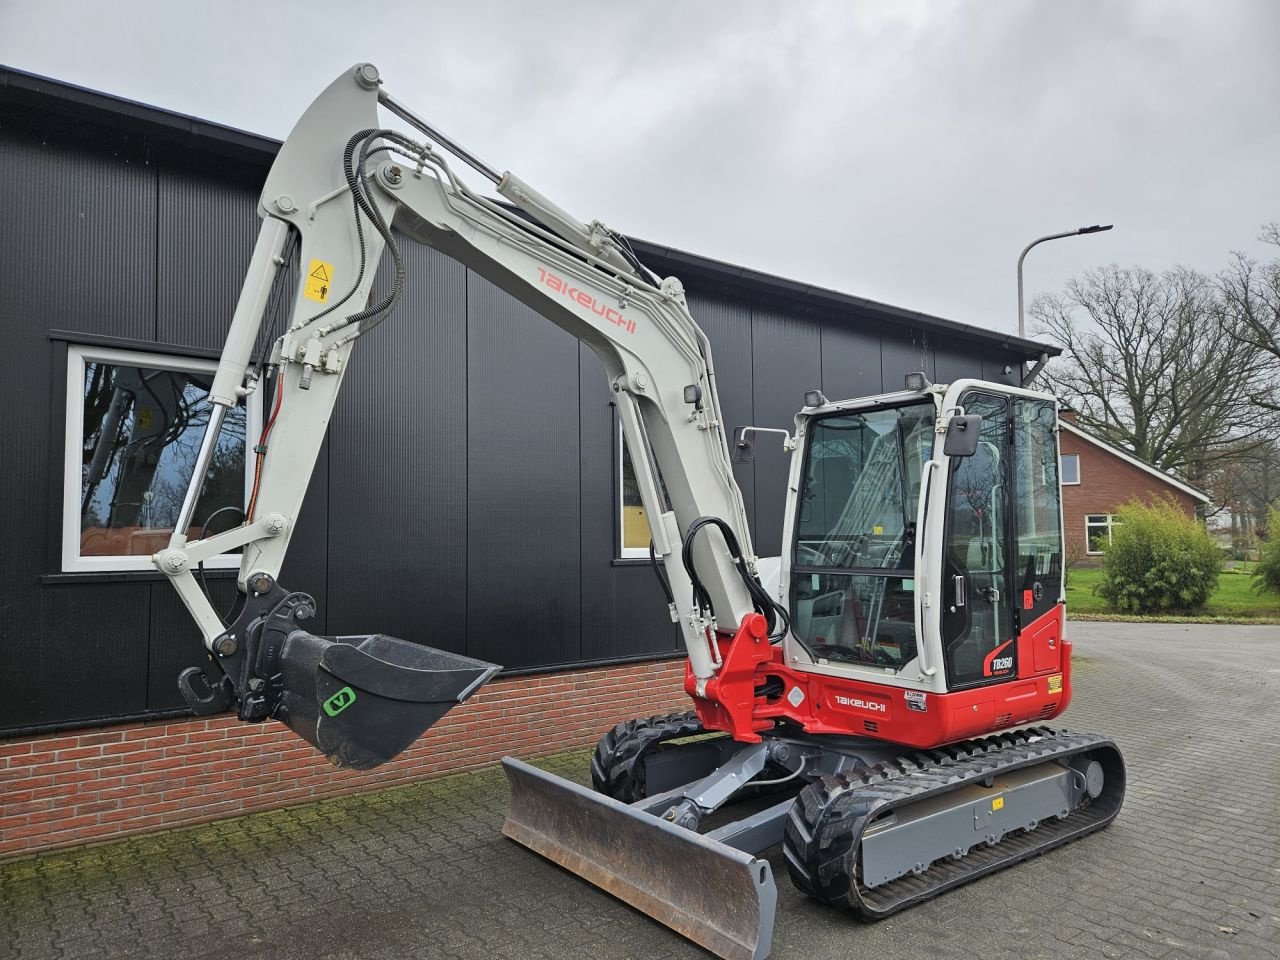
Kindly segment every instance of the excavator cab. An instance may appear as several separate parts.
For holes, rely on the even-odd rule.
[[[965,381],[949,387],[936,387],[806,409],[800,415],[792,480],[796,508],[790,513],[793,550],[782,562],[794,628],[786,659],[798,669],[945,697],[955,691],[1054,674],[1059,669],[1063,555],[1058,478],[1056,403],[1050,395],[981,381]],[[1046,688],[1017,695],[1042,718],[1066,704]],[[990,719],[1011,715],[1001,708]]]

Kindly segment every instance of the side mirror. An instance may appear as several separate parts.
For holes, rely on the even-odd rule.
[[[948,457],[969,457],[975,454],[978,446],[982,419],[981,415],[967,415],[957,414],[949,418],[945,437],[943,454]]]
[[[754,458],[754,446],[747,436],[752,433],[767,433],[780,434],[783,439],[783,451],[791,451],[795,449],[796,439],[785,429],[750,426],[738,427],[734,432],[734,441],[732,453],[732,462],[742,464],[751,463]]]

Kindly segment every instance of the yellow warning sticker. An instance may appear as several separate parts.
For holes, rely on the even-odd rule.
[[[873,526],[873,535],[883,535],[884,529],[882,525]]]
[[[317,259],[311,259],[303,294],[308,298],[321,303],[326,302],[331,291],[333,274],[333,264]]]
[[[1004,803],[1004,797],[997,797],[992,800],[992,812],[1003,809]]]
[[[1048,678],[1048,693],[1060,693],[1062,690],[1062,682],[1063,678],[1061,674],[1053,675]]]

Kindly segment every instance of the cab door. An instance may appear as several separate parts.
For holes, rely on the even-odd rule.
[[[959,402],[965,413],[982,416],[978,447],[973,456],[952,458],[949,473],[944,534],[941,630],[948,685],[952,689],[972,687],[1018,676],[1016,629],[1011,594],[1011,527],[1010,464],[1012,445],[1010,397],[971,388],[960,395]]]
[[[1012,459],[1016,541],[1014,576],[1014,609],[1019,631],[1018,646],[1023,656],[1021,675],[1053,673],[1062,668],[1062,652],[1063,546],[1056,403],[1050,398],[1011,397],[1014,440]]]

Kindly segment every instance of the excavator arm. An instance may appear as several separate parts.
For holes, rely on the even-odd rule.
[[[456,259],[590,346],[602,362],[616,401],[657,555],[667,578],[672,616],[682,631],[696,691],[704,696],[721,663],[717,634],[751,629],[761,638],[785,627],[786,617],[759,585],[741,494],[734,481],[708,341],[689,314],[679,280],[657,278],[638,262],[624,241],[599,223],[582,224],[511,173],[498,173],[425,123],[383,89],[376,67],[363,63],[340,77],[309,107],[281,148],[260,197],[261,230],[210,394],[213,410],[172,540],[152,561],[172,581],[203,633],[211,665],[185,671],[179,686],[197,712],[217,712],[236,705],[243,720],[280,719],[340,763],[366,768],[389,759],[498,670],[492,665],[386,636],[318,638],[304,628],[315,601],[279,586],[278,577],[352,351],[392,311],[405,279],[396,235],[410,236]],[[203,540],[186,540],[225,412],[268,380],[274,387],[263,434],[254,448],[255,482],[242,526]],[[199,562],[240,549],[241,606],[228,624],[213,608],[192,572]],[[262,363],[253,358],[270,292],[282,279],[295,243],[302,274],[284,330]],[[462,165],[490,181],[505,203],[481,196],[458,175]],[[385,250],[395,266],[391,291],[373,292],[374,273]],[[380,105],[413,128],[407,135],[382,126]]]

